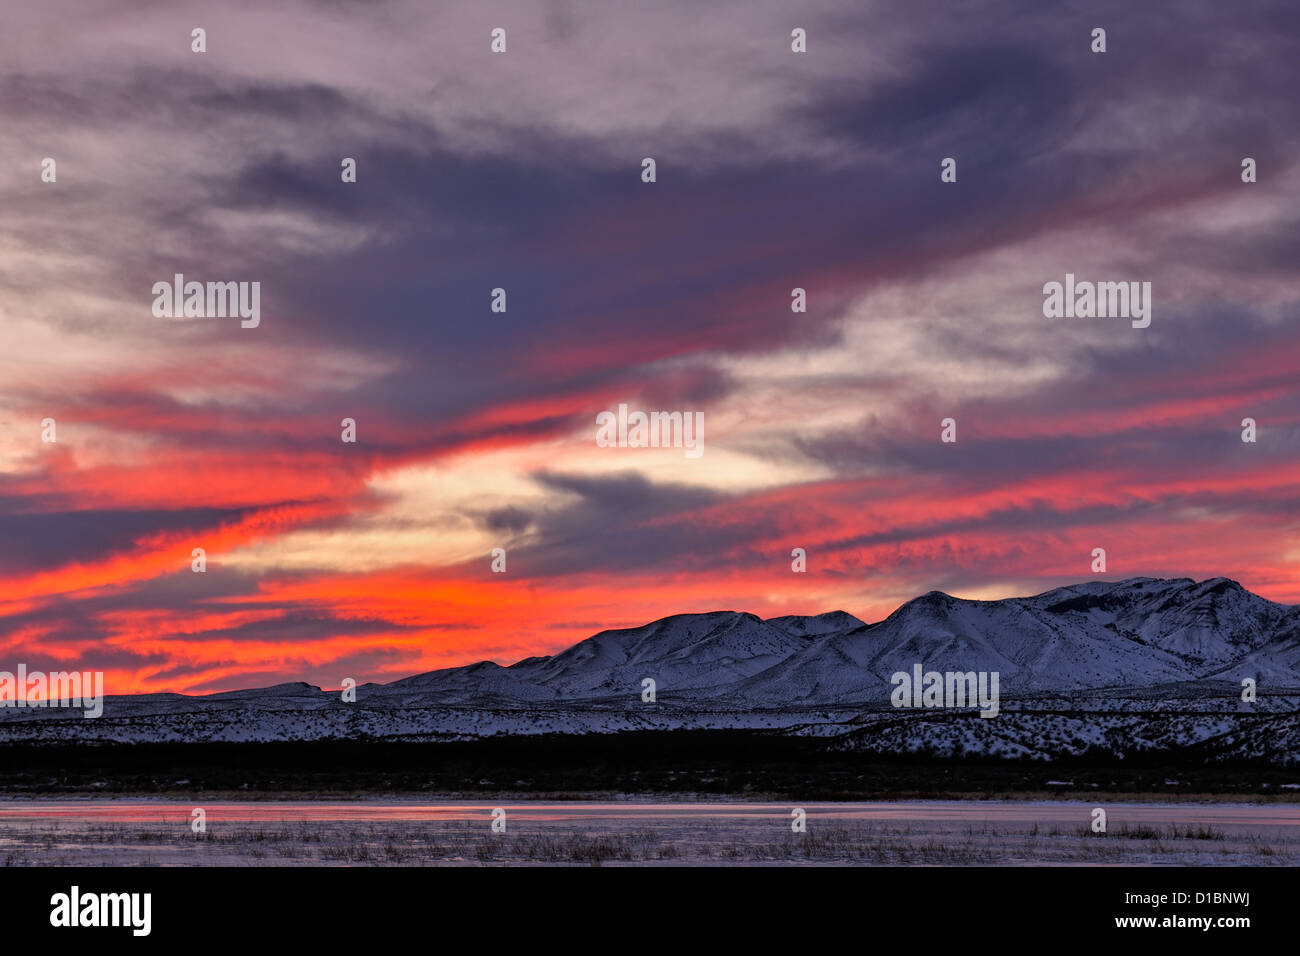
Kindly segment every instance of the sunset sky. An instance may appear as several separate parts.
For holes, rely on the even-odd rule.
[[[1107,549],[1107,578],[1229,576],[1269,599],[1300,604],[1300,10],[1294,3],[1179,3],[1176,15],[1134,4],[952,3],[770,2],[477,3],[42,3],[6,9],[0,56],[0,667],[102,669],[108,692],[206,692],[287,681],[389,680],[438,667],[551,653],[604,628],[637,625],[671,613],[732,609],[768,616],[844,609],[870,622],[931,588],[975,598],[1028,594],[1091,578],[1092,549]],[[154,318],[151,286],[178,273],[192,280],[261,282],[261,321]],[[623,402],[635,409],[704,412],[704,451],[596,447],[596,416]],[[1043,317],[1043,286],[1065,278],[1152,282],[1153,321]],[[507,29],[507,53],[489,52],[491,28]],[[808,313],[790,311],[792,287],[807,289]],[[940,182],[942,158],[957,158],[957,183]],[[808,53],[790,51],[792,28],[807,29]],[[1107,29],[1107,53],[1090,52],[1092,28]],[[939,441],[943,418],[957,419],[957,443]],[[507,289],[507,313],[489,311],[494,287]],[[1258,183],[1241,182],[1242,158],[1257,160]],[[191,53],[192,28],[207,30],[207,53]],[[357,183],[341,182],[342,158],[357,159]],[[357,443],[340,442],[342,418],[356,419]],[[1258,421],[1258,442],[1241,442],[1242,418]],[[807,549],[808,573],[791,572],[794,547]],[[489,570],[495,547],[507,549],[507,573]],[[657,182],[641,182],[642,158],[657,160]],[[191,572],[192,548],[207,550],[207,572]],[[42,158],[57,160],[57,181],[41,182]],[[56,419],[57,442],[42,442],[44,418]]]

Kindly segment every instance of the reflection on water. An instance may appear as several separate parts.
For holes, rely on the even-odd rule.
[[[394,800],[221,802],[107,798],[0,800],[0,866],[145,865],[170,866],[243,865],[720,865],[1152,865],[1300,865],[1300,805],[1239,803],[1111,803],[1100,797],[1095,802],[963,801],[848,803],[650,802],[641,800],[548,802]],[[495,808],[505,809],[506,832],[492,829]],[[1105,808],[1105,833],[1092,829],[1097,806]],[[796,806],[804,811],[804,829],[794,828]],[[191,826],[195,816],[203,816],[204,827]]]
[[[383,800],[348,802],[287,801],[226,802],[93,798],[84,800],[0,800],[0,821],[68,819],[83,822],[160,822],[189,819],[193,807],[202,805],[210,821],[253,823],[371,821],[453,822],[482,820],[496,807],[504,807],[512,818],[541,822],[624,821],[641,824],[655,821],[787,818],[793,804],[730,802],[677,803],[573,801],[559,802],[442,801],[433,803]],[[860,803],[800,803],[810,818],[840,821],[928,821],[1063,824],[1077,821],[1095,806],[1104,806],[1112,819],[1152,825],[1237,825],[1300,826],[1300,804],[1211,803],[1205,804],[1112,803],[1100,797],[1096,802],[1032,801],[928,801]]]

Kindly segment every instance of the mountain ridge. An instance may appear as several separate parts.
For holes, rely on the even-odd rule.
[[[1089,581],[1023,597],[974,601],[931,591],[905,603],[880,622],[866,623],[844,611],[762,618],[749,612],[721,611],[672,615],[637,627],[603,630],[553,655],[527,657],[506,666],[486,660],[356,687],[355,701],[300,681],[199,696],[166,693],[105,698],[102,717],[82,720],[80,710],[0,707],[0,741],[110,743],[357,739],[448,741],[503,736],[607,734],[632,731],[735,730],[826,738],[828,747],[877,752],[980,753],[992,756],[1056,759],[1097,747],[1118,754],[1195,746],[1218,755],[1300,761],[1300,608],[1265,600],[1230,580],[1131,578],[1115,582]],[[891,675],[918,666],[935,672],[999,672],[1001,708],[992,720],[958,709],[898,709],[890,705]],[[1242,699],[1242,678],[1258,681],[1258,700]]]
[[[1226,577],[1208,579],[1133,577],[1114,582],[1088,582],[1051,589],[1036,595],[989,600],[964,599],[933,590],[906,602],[880,622],[866,623],[841,609],[811,616],[785,615],[765,620],[747,612],[719,611],[672,615],[638,627],[602,631],[550,657],[531,657],[504,668],[530,687],[553,690],[553,695],[535,692],[537,699],[575,700],[641,692],[643,679],[654,679],[657,693],[718,697],[772,708],[795,703],[826,704],[864,703],[887,697],[889,675],[921,662],[928,670],[999,671],[1004,693],[1061,692],[1261,677],[1300,685],[1300,607],[1269,602]],[[462,675],[485,662],[429,673]],[[453,690],[446,681],[429,683],[428,690]]]
[[[603,630],[552,655],[534,655],[506,665],[486,660],[419,673],[385,683],[367,683],[358,688],[375,694],[516,695],[520,701],[579,700],[633,692],[639,697],[643,678],[655,679],[657,693],[759,692],[767,705],[797,702],[778,693],[781,677],[820,665],[848,667],[847,681],[880,680],[917,662],[936,670],[999,670],[1005,691],[1079,691],[1245,677],[1284,677],[1300,687],[1300,607],[1271,602],[1223,576],[1209,579],[1132,577],[1118,581],[1087,581],[1021,597],[967,600],[934,589],[906,602],[881,621],[867,623],[843,610],[768,618],[733,610],[673,614],[636,627]],[[304,681],[289,681],[275,685],[194,695],[159,693],[129,696],[140,699],[230,701],[253,696],[327,692]]]
[[[1097,745],[1143,747],[1149,742],[1230,738],[1232,753],[1261,747],[1255,732],[1269,733],[1272,748],[1300,755],[1300,608],[1262,599],[1232,580],[1132,578],[1119,581],[1088,581],[1027,596],[975,601],[936,591],[920,594],[878,622],[866,623],[843,611],[762,618],[743,610],[673,615],[637,627],[605,629],[550,656],[526,657],[507,666],[486,660],[356,687],[355,701],[300,681],[192,697],[175,693],[105,697],[103,716],[84,720],[76,709],[0,708],[0,740],[162,741],[367,739],[460,740],[499,735],[588,734],[648,730],[747,730],[875,741],[879,747],[960,747],[1000,754],[1070,752],[1061,734]],[[956,711],[893,709],[891,676],[919,665],[928,672],[998,672],[1002,705],[997,719],[953,724]],[[1259,701],[1242,701],[1242,679],[1256,679]]]

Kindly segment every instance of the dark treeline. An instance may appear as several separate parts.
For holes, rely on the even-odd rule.
[[[1150,754],[1120,761],[1102,752],[1050,763],[1040,761],[842,753],[826,750],[825,741],[747,731],[657,731],[611,735],[515,737],[458,742],[422,743],[369,740],[274,743],[196,743],[108,745],[1,745],[2,795],[127,794],[332,795],[398,793],[487,797],[500,794],[570,796],[622,793],[694,793],[759,798],[817,800],[1055,792],[1077,796],[1103,792],[1275,794],[1299,799],[1300,769],[1246,762],[1218,763],[1204,761],[1187,752]]]

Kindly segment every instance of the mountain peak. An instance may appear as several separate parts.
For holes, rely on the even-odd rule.
[[[766,619],[765,623],[781,629],[788,633],[800,636],[812,636],[861,627],[865,623],[856,617],[842,610],[836,610],[812,616],[788,615]]]

